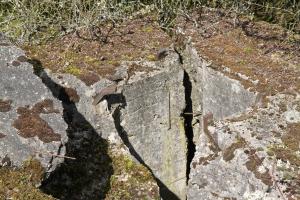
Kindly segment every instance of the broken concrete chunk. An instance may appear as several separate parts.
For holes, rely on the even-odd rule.
[[[185,100],[183,82],[184,71],[178,66],[173,66],[173,69],[162,71],[159,73],[152,75],[145,79],[136,81],[124,86],[123,93],[126,104],[125,108],[120,110],[120,119],[116,118],[118,115],[115,116],[115,121],[120,121],[119,129],[119,133],[131,152],[139,162],[144,163],[162,183],[161,188],[161,195],[166,199],[170,198],[174,195],[184,200],[186,193],[186,162],[187,146],[184,125],[184,120],[182,114],[185,107]]]
[[[49,171],[53,171],[64,159],[58,156],[64,157],[65,151],[65,144],[67,140],[66,130],[67,126],[62,117],[63,110],[60,102],[52,96],[51,92],[33,72],[33,67],[23,59],[24,55],[21,50],[13,46],[1,46],[0,49],[0,127],[0,133],[5,133],[5,137],[1,137],[0,142],[0,164],[4,159],[9,158],[11,165],[16,166],[21,166],[24,161],[30,158],[35,158],[40,161],[43,167]],[[14,61],[19,60],[18,66],[9,65]]]
[[[183,67],[190,76],[192,87],[191,95],[194,113],[203,111],[201,116],[194,116],[193,122],[194,140],[196,144],[196,152],[190,166],[191,170],[188,184],[187,199],[255,199],[274,199],[278,198],[287,199],[298,199],[300,194],[296,192],[297,184],[295,178],[299,172],[300,160],[298,154],[300,145],[297,139],[300,132],[297,107],[299,100],[299,95],[278,94],[264,98],[268,100],[268,104],[264,103],[264,107],[260,107],[261,96],[257,97],[254,89],[250,92],[242,83],[224,74],[200,57],[192,46],[188,46],[182,55],[184,59]],[[289,173],[288,184],[277,180],[285,180],[286,173],[290,170],[294,171]],[[279,167],[277,163],[282,160],[288,165],[283,168]]]
[[[101,91],[94,96],[94,100],[92,104],[95,105],[97,105],[102,99],[104,97],[108,95],[114,94],[117,90],[117,86],[118,85],[114,84],[112,85],[111,85],[105,88],[101,89]]]

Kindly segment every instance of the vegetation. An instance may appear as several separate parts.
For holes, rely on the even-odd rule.
[[[6,167],[0,167],[0,199],[31,200],[50,200],[55,199],[43,193],[38,189],[35,186],[40,183],[43,177],[44,172],[42,167],[38,161],[34,160],[29,160],[24,163],[23,168],[17,169],[13,169]]]
[[[0,30],[15,38],[20,38],[23,40],[45,40],[63,34],[81,30],[88,30],[91,34],[90,39],[96,39],[105,42],[106,37],[102,30],[103,25],[113,27],[117,26],[119,21],[130,19],[149,13],[155,13],[156,20],[159,22],[161,28],[170,31],[174,26],[175,18],[179,15],[188,16],[189,10],[202,7],[204,6],[223,9],[227,12],[234,13],[237,15],[244,14],[250,15],[255,19],[262,19],[270,22],[277,23],[291,30],[298,32],[300,31],[300,2],[295,0],[268,0],[264,1],[254,0],[178,0],[51,0],[41,0],[37,1],[29,0],[0,0]]]
[[[135,163],[133,160],[125,155],[119,153],[115,153],[110,152],[112,158],[114,173],[110,181],[110,189],[106,196],[105,200],[114,199],[122,199],[126,200],[139,199],[160,199],[159,195],[158,188],[154,179],[152,175],[143,165]]]

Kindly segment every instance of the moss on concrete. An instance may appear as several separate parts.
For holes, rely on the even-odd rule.
[[[111,177],[110,184],[110,189],[106,197],[107,200],[114,199],[122,199],[126,200],[139,199],[159,199],[159,195],[158,188],[154,179],[152,175],[147,168],[140,164],[135,163],[131,158],[125,155],[118,153],[110,152],[110,154],[112,161],[114,173]]]
[[[54,198],[43,193],[39,189],[35,188],[37,187],[41,181],[44,173],[44,171],[39,161],[34,160],[30,159],[24,163],[23,167],[19,169],[13,169],[6,167],[0,167],[0,199],[28,200],[54,200]]]

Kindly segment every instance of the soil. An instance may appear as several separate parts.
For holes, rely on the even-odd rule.
[[[122,61],[128,61],[147,60],[152,61],[156,59],[157,52],[162,48],[170,46],[171,42],[171,38],[163,31],[159,28],[158,24],[154,22],[153,17],[145,17],[140,19],[136,19],[126,22],[121,23],[108,34],[106,43],[89,39],[90,37],[89,33],[82,31],[77,34],[73,33],[41,45],[24,45],[23,47],[26,51],[28,57],[41,61],[43,67],[48,68],[55,72],[65,72],[70,73],[78,77],[88,85],[90,85],[103,77],[114,74],[116,68],[119,67]],[[103,28],[102,32],[107,32],[110,28]]]
[[[182,18],[178,20],[178,24],[186,31],[186,35],[192,37],[192,41],[201,56],[207,60],[213,62],[212,67],[235,79],[240,80],[245,87],[261,93],[265,96],[280,92],[289,93],[294,93],[300,90],[300,83],[299,79],[300,73],[300,35],[291,33],[277,25],[261,22],[252,21],[246,17],[235,20],[234,16],[215,10],[204,10],[200,18],[199,13],[195,12],[191,14],[192,18],[201,20],[195,21]],[[197,23],[199,28],[194,28]]]
[[[264,22],[257,22],[244,17],[237,18],[232,14],[212,9],[202,9],[202,11],[196,10],[188,16],[178,18],[175,25],[183,29],[186,37],[191,36],[194,45],[203,58],[213,61],[213,67],[233,78],[240,80],[246,87],[266,95],[271,95],[277,92],[283,92],[292,93],[300,89],[300,82],[298,78],[300,74],[300,35],[294,34],[278,26]],[[116,68],[120,66],[122,61],[129,61],[146,60],[153,61],[157,60],[157,53],[162,49],[170,46],[175,37],[172,38],[159,27],[153,16],[146,16],[141,18],[124,22],[112,28],[111,23],[101,30],[102,34],[102,40],[92,39],[91,34],[87,31],[69,34],[42,45],[27,45],[23,46],[30,58],[40,60],[45,68],[49,68],[55,72],[63,72],[70,73],[78,77],[89,86],[104,77],[114,74]],[[133,70],[143,70],[135,66]],[[246,81],[244,76],[248,77]]]

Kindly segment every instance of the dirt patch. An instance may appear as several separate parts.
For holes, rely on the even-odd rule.
[[[155,69],[148,67],[146,67],[142,65],[135,63],[131,63],[130,65],[129,63],[128,74],[128,78],[129,78],[135,74],[135,72],[144,72],[148,73],[154,71]]]
[[[275,59],[275,54],[273,56],[264,54],[263,50],[257,46],[258,40],[245,36],[241,29],[236,29],[224,35],[220,35],[213,38],[208,39],[209,45],[206,42],[206,46],[202,43],[198,44],[199,51],[203,53],[208,59],[212,60],[217,65],[217,69],[224,72],[226,67],[230,68],[230,72],[226,72],[224,73],[230,76],[241,81],[246,88],[251,88],[262,93],[269,95],[280,92],[284,92],[292,90],[295,91],[299,90],[299,84],[297,79],[300,74],[300,72],[288,67],[289,63],[279,59]],[[250,80],[241,79],[241,74],[249,78]],[[252,81],[258,81],[256,86]]]
[[[215,69],[222,72],[228,76],[235,79],[240,80],[245,87],[260,92],[265,96],[280,92],[300,91],[300,83],[298,78],[300,75],[300,36],[295,34],[290,33],[278,26],[262,22],[254,22],[246,18],[242,18],[235,20],[232,16],[216,11],[204,11],[199,19],[197,13],[191,14],[194,19],[198,19],[198,21],[184,20],[179,21],[179,26],[184,27],[187,36],[191,36],[197,50],[206,60],[211,60]],[[195,23],[198,23],[198,28],[194,27]]]
[[[45,44],[37,46],[31,45],[32,46],[26,45],[22,47],[26,50],[26,54],[32,59],[40,60],[45,68],[48,68],[55,72],[65,72],[73,74],[89,84],[94,81],[95,76],[90,76],[89,73],[94,73],[103,77],[114,74],[116,68],[119,67],[122,61],[153,60],[160,48],[168,47],[171,43],[171,38],[159,28],[158,24],[154,22],[153,17],[145,17],[140,19],[135,19],[124,22],[119,25],[111,31],[105,43],[88,39],[90,38],[89,33],[83,31],[78,34],[70,34]],[[104,26],[102,32],[106,32],[105,27]]]
[[[192,165],[194,169],[195,169],[197,165],[205,165],[209,164],[209,161],[215,160],[218,156],[218,154],[216,153],[214,153],[207,156],[203,157],[201,157],[199,158],[198,162],[192,162]]]
[[[32,112],[39,113],[47,114],[50,113],[59,113],[59,110],[58,109],[54,109],[54,105],[52,100],[48,99],[46,99],[41,102],[37,102],[39,103],[35,104],[32,110],[34,111]]]
[[[297,156],[297,151],[299,151],[300,131],[300,125],[299,123],[297,124],[290,124],[288,125],[286,134],[281,137],[281,138],[283,142],[284,146],[273,146],[269,149],[271,154],[275,154],[276,158],[281,160],[285,162],[289,161],[291,165],[295,166],[296,168],[300,168],[300,158],[298,154]]]
[[[17,59],[17,61],[22,62],[27,62],[28,60],[29,59],[24,56],[19,56]]]
[[[12,166],[12,163],[10,158],[6,155],[2,160],[0,164],[2,167],[7,166]]]
[[[289,124],[287,128],[287,134],[282,137],[282,140],[285,145],[290,149],[295,151],[295,152],[299,150],[300,140],[300,123],[295,123],[297,124]]]
[[[42,113],[46,114],[51,113],[58,113],[58,110],[54,109],[52,100],[47,99],[34,105],[32,109],[28,107],[20,107],[17,109],[17,113],[19,114],[18,118],[13,122],[13,126],[17,129],[19,130],[19,135],[25,138],[29,138],[37,136],[40,140],[46,143],[48,143],[54,141],[60,141],[61,136],[60,135],[55,133],[52,128],[48,125],[48,123],[39,116]]]
[[[208,127],[214,123],[213,115],[211,112],[203,116],[203,132],[204,132],[206,136],[209,141],[209,148],[216,154],[221,151],[221,149],[218,144],[216,138],[214,138],[214,135],[209,131]]]
[[[54,198],[43,193],[36,188],[36,185],[40,183],[43,177],[44,171],[39,161],[34,160],[30,160],[25,162],[21,169],[14,169],[6,167],[0,167],[0,199],[16,199],[37,200],[53,200]]]
[[[10,44],[6,43],[0,43],[0,46],[10,46]]]
[[[4,100],[0,99],[0,112],[7,112],[11,110],[11,108],[12,100]]]
[[[18,61],[16,60],[12,62],[12,65],[15,67],[20,66],[21,63]]]

